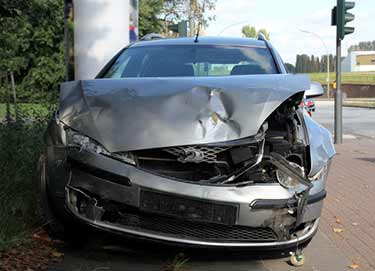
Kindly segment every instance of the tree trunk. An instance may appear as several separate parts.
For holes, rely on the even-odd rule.
[[[5,81],[5,91],[6,107],[6,122],[9,123],[10,121],[10,102],[9,85],[9,80],[7,75],[6,74]]]
[[[15,83],[14,76],[13,72],[10,72],[11,84],[12,91],[13,95],[13,99],[15,111],[16,121],[18,121],[18,111],[16,95],[16,88]]]

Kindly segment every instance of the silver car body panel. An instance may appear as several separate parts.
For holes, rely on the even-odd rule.
[[[310,150],[311,167],[309,175],[311,177],[318,173],[328,162],[336,153],[334,147],[331,133],[324,127],[319,124],[309,116],[305,109],[303,111],[303,115],[305,124],[308,134]]]
[[[59,112],[59,119],[68,126],[94,139],[100,143],[110,152],[115,152],[185,145],[213,143],[239,139],[255,135],[267,117],[284,101],[293,95],[310,88],[310,81],[306,76],[298,75],[279,74],[275,75],[246,75],[225,77],[188,77],[106,79],[86,80],[63,83],[61,88]]]
[[[130,187],[118,185],[111,186],[109,189],[121,193],[122,197],[129,206],[139,207],[139,198],[140,190],[144,188],[162,192],[168,194],[224,203],[235,204],[239,206],[238,218],[236,222],[237,225],[250,226],[254,227],[265,226],[266,221],[273,221],[274,217],[281,214],[279,209],[252,210],[251,205],[252,202],[259,199],[289,199],[294,197],[295,193],[294,189],[287,189],[283,187],[278,183],[262,184],[257,184],[240,187],[232,186],[209,185],[197,184],[175,180],[167,177],[159,176],[137,168],[136,167],[90,151],[70,152],[70,157],[105,171],[109,171],[115,174],[129,178],[131,185]],[[306,222],[311,221],[319,217],[323,206],[323,200],[307,206],[302,221]],[[320,179],[313,181],[313,186],[309,192],[310,196],[317,194],[325,189],[326,176],[324,175]],[[90,190],[93,186],[88,177],[82,178],[81,187]],[[73,185],[78,184],[73,181]]]
[[[124,227],[108,222],[104,222],[100,220],[93,219],[89,219],[82,215],[73,207],[69,203],[69,193],[67,193],[67,205],[70,211],[76,216],[82,220],[85,221],[93,226],[98,228],[120,232],[142,237],[169,242],[183,244],[203,246],[212,247],[244,247],[249,248],[254,247],[273,248],[281,246],[293,245],[297,245],[307,240],[312,237],[318,228],[319,223],[319,219],[318,217],[310,227],[306,227],[298,237],[294,236],[290,240],[271,242],[219,242],[199,240],[195,240],[170,236],[143,230],[136,230],[129,228]]]

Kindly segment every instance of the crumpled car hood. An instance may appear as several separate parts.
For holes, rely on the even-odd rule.
[[[294,94],[310,88],[310,81],[306,76],[282,74],[278,75],[259,75],[216,77],[139,78],[82,80],[63,83],[61,89],[59,111],[59,119],[68,126],[94,139],[100,143],[110,152],[126,151],[171,146],[211,143],[234,140],[255,135],[267,117],[284,101]]]

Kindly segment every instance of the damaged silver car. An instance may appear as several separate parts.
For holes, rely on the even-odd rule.
[[[309,96],[310,82],[306,76],[288,74],[277,51],[265,39],[248,39],[200,37],[146,41],[133,44],[122,50],[105,66],[96,79],[62,83],[58,109],[47,131],[47,150],[41,161],[41,185],[46,215],[53,230],[73,228],[76,221],[102,230],[169,243],[215,247],[238,247],[264,249],[290,249],[309,242],[317,230],[325,196],[325,184],[331,160],[335,153],[330,133],[312,119],[301,105],[304,95],[308,97],[320,95],[319,91]]]

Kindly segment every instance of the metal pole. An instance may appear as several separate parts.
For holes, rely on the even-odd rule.
[[[304,33],[310,34],[318,38],[322,43],[326,51],[327,57],[327,79],[326,77],[327,83],[327,96],[329,99],[330,95],[330,72],[329,51],[327,46],[322,37],[314,32],[309,31],[301,29],[298,30]]]
[[[336,57],[336,82],[337,88],[336,86],[335,107],[335,116],[334,131],[335,129],[334,140],[335,144],[342,144],[343,139],[342,130],[343,123],[342,116],[342,101],[341,80],[341,40],[340,40],[337,35]]]
[[[329,55],[327,54],[326,58],[327,56],[327,98],[330,98],[330,66]]]

